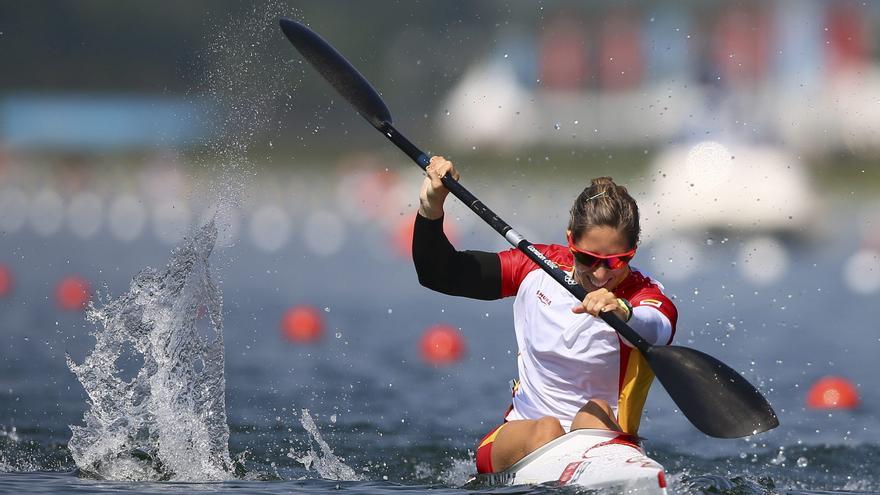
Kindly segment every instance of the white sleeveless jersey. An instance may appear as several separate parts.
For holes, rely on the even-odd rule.
[[[601,319],[589,315],[572,313],[571,308],[578,304],[578,300],[518,250],[500,252],[503,296],[516,295],[514,306],[514,323],[518,348],[519,385],[514,393],[512,408],[506,416],[507,420],[536,419],[546,416],[557,417],[567,432],[575,414],[589,400],[595,398],[607,401],[614,410],[622,427],[627,433],[636,434],[645,400],[653,375],[639,352],[621,340],[616,332]],[[659,311],[663,318],[667,318],[673,333],[677,315],[674,305],[662,292],[662,285],[633,269],[631,273],[614,291],[615,295],[628,299],[636,311]],[[539,250],[565,270],[571,270],[572,256],[567,247],[555,245],[535,245]],[[649,342],[664,345],[671,342],[672,335],[662,336],[664,342]],[[576,335],[575,340],[566,344],[562,335]]]

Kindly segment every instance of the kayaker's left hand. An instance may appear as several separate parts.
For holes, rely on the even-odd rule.
[[[628,317],[627,313],[620,305],[617,300],[617,296],[613,293],[604,288],[589,292],[581,304],[573,307],[572,312],[576,314],[580,314],[587,313],[593,316],[598,316],[600,312],[614,312],[621,320],[626,321]]]
[[[457,181],[460,180],[460,174],[455,168],[452,162],[441,156],[433,156],[426,168],[426,177],[423,182],[420,192],[420,201],[419,214],[424,217],[430,219],[438,219],[444,215],[443,206],[449,191],[442,182],[441,178],[448,173]]]

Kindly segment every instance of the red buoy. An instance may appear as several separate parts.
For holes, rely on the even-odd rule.
[[[402,258],[411,258],[414,226],[414,218],[402,218],[392,233],[391,242],[395,253]]]
[[[59,307],[65,310],[72,311],[83,310],[86,306],[91,296],[91,288],[89,283],[84,278],[74,275],[63,278],[56,287],[56,299]]]
[[[322,335],[324,328],[324,324],[322,316],[315,307],[307,306],[296,306],[286,311],[281,320],[281,327],[284,337],[291,342],[300,343],[310,343],[319,340]]]
[[[851,409],[857,407],[860,401],[858,393],[854,385],[847,378],[832,376],[826,376],[815,382],[808,392],[806,400],[807,406],[814,409]]]
[[[423,359],[430,364],[439,365],[447,365],[460,361],[464,353],[464,343],[463,338],[458,330],[448,325],[439,324],[428,328],[423,335],[420,342],[420,348]]]
[[[0,297],[5,297],[11,294],[13,285],[13,279],[11,271],[6,265],[0,263]]]
[[[415,218],[411,215],[404,215],[397,224],[392,232],[390,241],[394,251],[399,257],[412,259],[412,246],[414,234],[414,224]],[[458,234],[455,220],[449,217],[444,220],[443,228],[444,232],[451,243],[455,244],[457,240]]]

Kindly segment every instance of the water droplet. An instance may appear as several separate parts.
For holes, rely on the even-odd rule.
[[[803,468],[807,467],[808,465],[808,460],[804,457],[799,457],[796,462],[798,467]]]
[[[326,307],[324,308],[324,312],[330,313],[329,312],[331,311],[330,307]]]
[[[557,122],[557,123],[554,124],[554,128],[557,130],[560,130],[561,128],[561,124]]]
[[[506,59],[509,58],[509,54],[506,53],[502,56]]]
[[[713,238],[707,238],[706,241],[706,245],[710,246],[714,245],[715,242]]]
[[[336,331],[335,336],[337,339],[341,339],[343,334],[341,333],[343,332],[337,332]]]

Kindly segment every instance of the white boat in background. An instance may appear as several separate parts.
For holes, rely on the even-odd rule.
[[[579,429],[562,436],[531,453],[506,470],[498,473],[477,474],[473,481],[479,485],[519,485],[555,483],[561,486],[571,486],[590,489],[600,489],[604,492],[635,494],[652,494],[667,495],[665,472],[663,466],[646,455],[643,449],[632,441],[630,436],[612,431],[597,429]]]
[[[675,232],[679,234],[692,233],[703,237],[708,232],[745,232],[807,239],[821,224],[818,192],[812,184],[807,167],[796,153],[779,145],[729,141],[706,140],[669,146],[658,152],[646,176],[651,181],[643,204],[650,205],[642,226],[644,239],[659,237]]]

